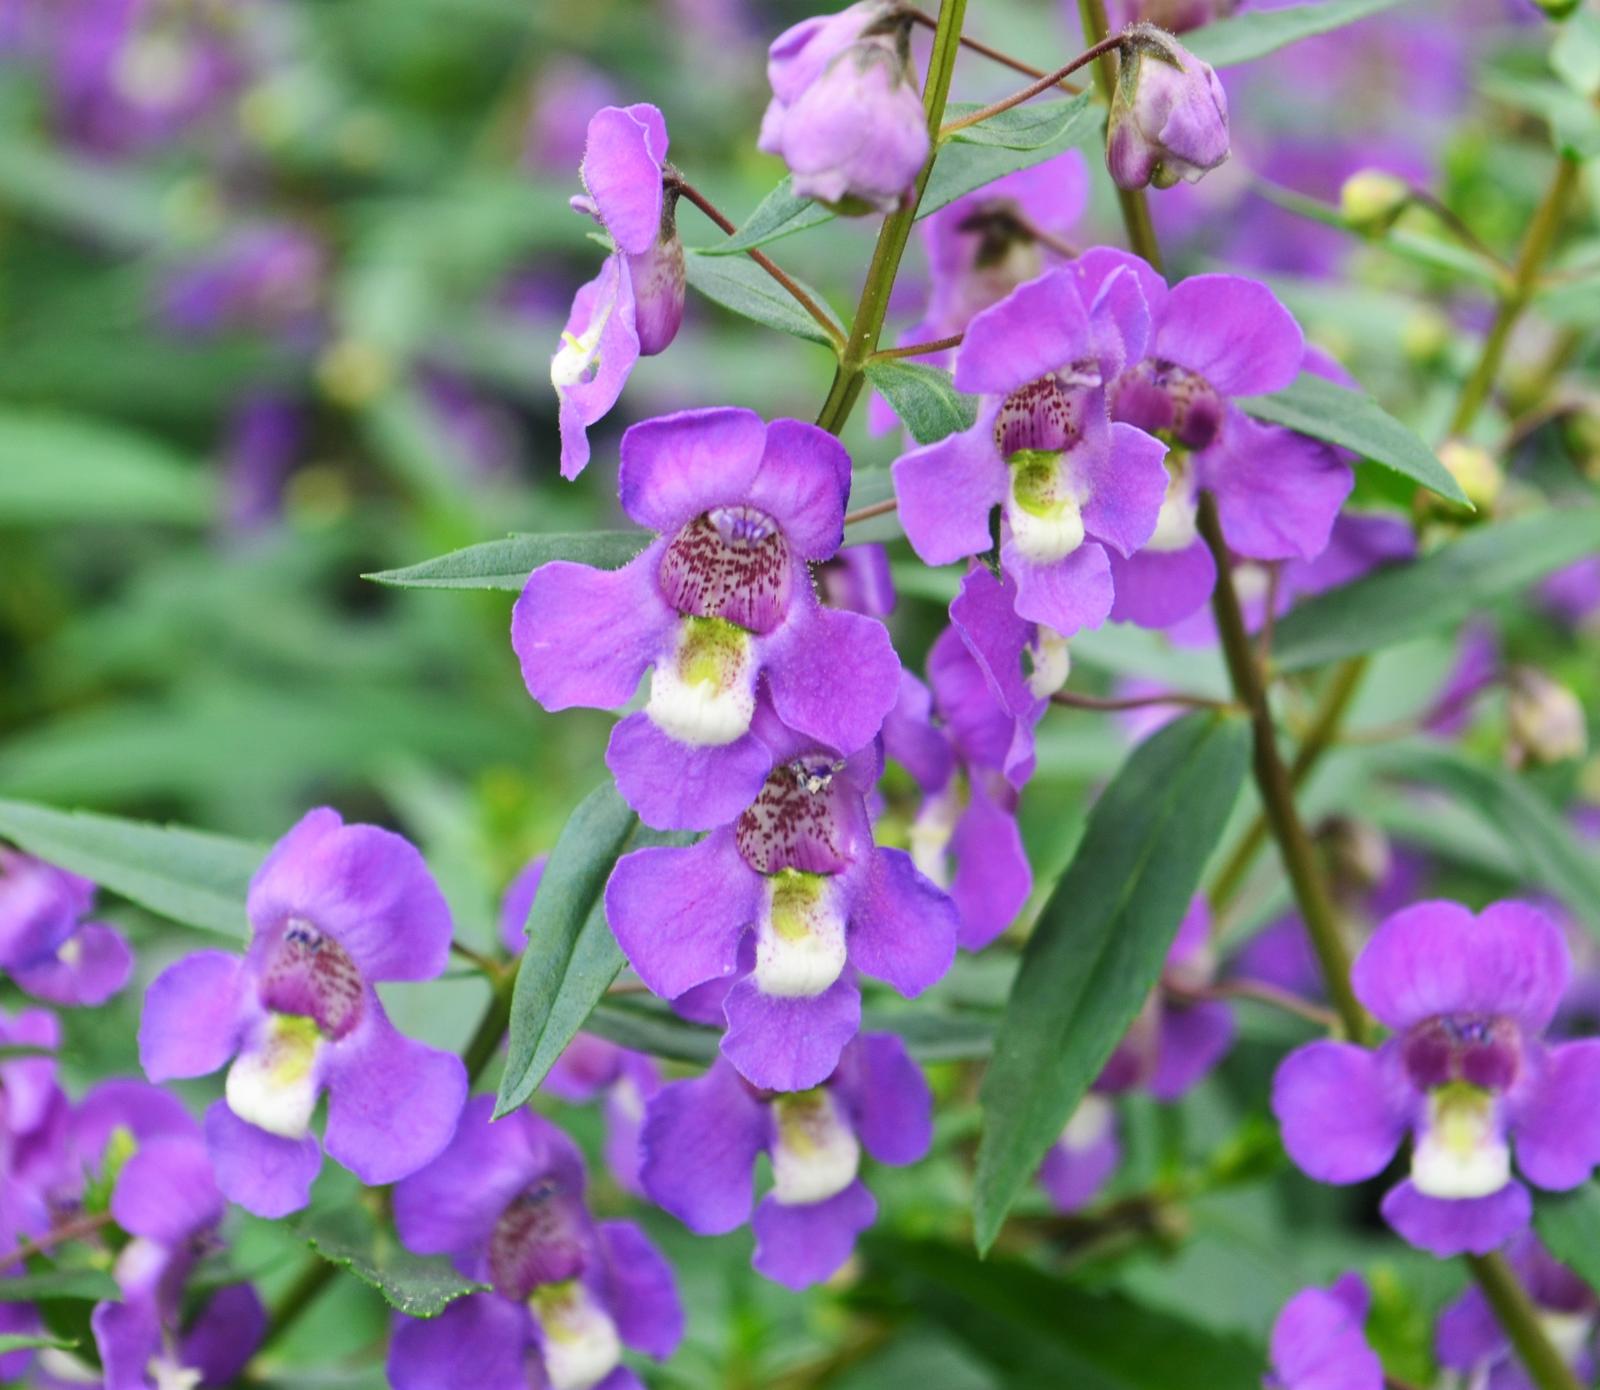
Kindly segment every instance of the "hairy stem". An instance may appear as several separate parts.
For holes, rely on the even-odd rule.
[[[880,348],[872,354],[872,360],[880,361],[921,356],[959,347],[964,339],[964,334],[956,334],[940,339],[889,348]]]
[[[1179,692],[1167,692],[1145,696],[1123,697],[1102,697],[1061,690],[1052,693],[1049,698],[1052,703],[1066,707],[1097,711],[1125,711],[1161,706],[1175,706],[1196,709],[1222,710],[1228,707],[1225,702],[1202,696]]]
[[[865,364],[877,348],[896,275],[938,152],[938,132],[946,108],[967,0],[941,0],[923,98],[933,148],[917,178],[911,197],[883,221],[852,324],[830,391],[819,413],[816,424],[837,435],[842,430],[862,390]]]

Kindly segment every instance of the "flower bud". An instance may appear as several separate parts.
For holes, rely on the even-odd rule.
[[[1411,190],[1404,180],[1383,170],[1370,168],[1361,170],[1346,179],[1340,190],[1340,208],[1345,221],[1352,229],[1375,236],[1388,230],[1404,210],[1411,198]]]
[[[661,230],[655,243],[643,253],[628,256],[627,263],[635,303],[635,324],[641,356],[650,356],[664,351],[674,339],[683,319],[687,292],[684,250],[676,229],[673,204],[676,200],[675,190],[664,202]]]
[[[768,69],[773,95],[762,122],[758,148],[782,157],[791,169],[793,192],[840,206],[841,211],[894,209],[912,187],[931,149],[926,114],[915,85],[909,46],[910,20],[883,0],[864,0],[839,14],[807,20],[785,32],[770,47]]]
[[[1514,753],[1520,762],[1543,764],[1581,757],[1587,749],[1587,732],[1582,705],[1572,691],[1531,667],[1516,667],[1508,674],[1509,694],[1507,710]]]
[[[1193,182],[1226,160],[1230,152],[1225,92],[1211,67],[1181,47],[1171,36],[1147,23],[1126,31],[1120,53],[1119,75],[1108,122],[1107,163],[1111,176],[1120,188],[1171,187],[1181,179]]]
[[[1548,18],[1554,21],[1563,21],[1575,14],[1582,5],[1582,0],[1534,0],[1535,6]]]
[[[1488,511],[1499,498],[1504,484],[1504,474],[1498,462],[1490,452],[1481,446],[1458,440],[1448,440],[1439,448],[1439,460],[1460,485],[1473,507],[1480,511]]]

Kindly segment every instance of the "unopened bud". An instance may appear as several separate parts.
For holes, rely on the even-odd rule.
[[[1410,313],[1400,326],[1400,343],[1403,351],[1410,360],[1425,364],[1437,361],[1449,346],[1453,333],[1453,327],[1448,317],[1429,306],[1422,306]]]
[[[1514,667],[1508,676],[1509,692],[1507,710],[1513,749],[1521,761],[1544,765],[1581,757],[1587,749],[1587,734],[1583,707],[1571,690],[1530,667]]]
[[[1411,190],[1405,181],[1392,174],[1376,169],[1364,169],[1346,179],[1340,190],[1340,209],[1347,224],[1355,230],[1376,235],[1388,230],[1411,200]]]
[[[1449,440],[1439,448],[1439,460],[1458,483],[1473,506],[1481,512],[1491,509],[1500,496],[1504,482],[1503,471],[1494,456],[1483,447],[1460,440]]]
[[[1373,823],[1344,816],[1330,816],[1317,827],[1315,835],[1317,845],[1322,854],[1335,895],[1339,899],[1365,898],[1388,876],[1393,862],[1390,844],[1386,835]]]
[[[1147,23],[1126,30],[1119,53],[1119,72],[1107,128],[1107,168],[1119,188],[1171,187],[1181,180],[1194,182],[1229,158],[1229,132],[1226,96],[1213,68],[1187,51],[1170,35]]]

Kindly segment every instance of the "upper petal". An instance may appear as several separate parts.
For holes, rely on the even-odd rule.
[[[1408,1094],[1388,1073],[1380,1056],[1351,1044],[1321,1040],[1298,1049],[1281,1062],[1274,1078],[1271,1101],[1288,1154],[1303,1171],[1319,1181],[1343,1185],[1376,1176],[1393,1158],[1409,1122]]]
[[[605,106],[590,119],[580,174],[607,231],[621,250],[640,255],[654,244],[661,228],[663,196],[662,165],[667,147],[665,123],[658,108],[645,103],[625,108]]]
[[[626,514],[641,526],[669,535],[715,506],[746,503],[766,447],[767,427],[753,411],[721,407],[680,412],[635,424],[622,436],[619,481],[620,502]]]
[[[1000,302],[976,315],[968,326],[957,359],[953,380],[958,390],[980,394],[1003,394],[1091,355],[1094,343],[1089,319],[1074,273],[1063,267],[1021,285]]]
[[[649,1102],[641,1143],[643,1158],[640,1175],[649,1197],[699,1234],[720,1234],[735,1229],[748,1219],[753,1198],[753,1171],[757,1155],[768,1141],[769,1119],[766,1109],[751,1093],[729,1063],[719,1058],[701,1078],[668,1084]]]
[[[834,435],[811,424],[791,419],[776,419],[767,427],[764,452],[749,489],[748,500],[778,522],[791,547],[807,560],[818,561],[831,557],[842,543],[845,503],[850,489],[851,465],[848,453]]]
[[[1149,351],[1150,356],[1175,363],[1201,375],[1220,395],[1232,397],[1276,391],[1289,385],[1298,373],[1304,353],[1304,337],[1293,316],[1264,284],[1239,276],[1211,274],[1191,277],[1172,287],[1158,317]]]

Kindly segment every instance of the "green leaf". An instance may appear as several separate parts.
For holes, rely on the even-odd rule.
[[[1303,39],[1326,33],[1396,6],[1402,0],[1329,0],[1231,16],[1184,35],[1183,42],[1189,51],[1215,67],[1231,66],[1257,59]]]
[[[624,963],[606,920],[602,893],[615,861],[629,850],[646,846],[685,843],[695,837],[651,831],[641,825],[609,780],[585,798],[566,823],[548,862],[527,923],[528,943],[519,964],[511,1010],[509,1052],[497,1099],[496,1118],[525,1103],[603,997]]]
[[[763,269],[750,259],[713,255],[698,249],[689,249],[685,255],[687,283],[698,292],[736,314],[782,332],[833,348],[836,341]],[[801,286],[824,311],[837,330],[840,343],[846,337],[843,327],[817,291]]]
[[[1343,447],[1396,471],[1460,505],[1470,506],[1467,496],[1430,447],[1365,393],[1352,391],[1306,372],[1283,391],[1241,400],[1239,404],[1250,415]]]
[[[214,515],[214,480],[196,461],[186,459],[161,442],[123,427],[86,419],[10,409],[0,414],[0,524],[103,522],[150,522],[203,524]]]
[[[664,1059],[705,1066],[715,1060],[720,1036],[718,1031],[681,1018],[657,1000],[636,997],[603,999],[593,1010],[584,1026],[587,1031],[629,1049]]]
[[[1600,154],[1600,108],[1564,81],[1503,71],[1491,71],[1480,79],[1480,89],[1491,98],[1536,116],[1549,126],[1553,142],[1560,151],[1577,159],[1587,159]]]
[[[1572,90],[1591,100],[1600,94],[1600,14],[1584,8],[1561,25],[1550,51],[1549,59],[1551,68]]]
[[[0,1303],[55,1301],[98,1302],[108,1300],[119,1300],[122,1296],[120,1288],[106,1271],[87,1268],[65,1268],[0,1280]]]
[[[23,802],[0,800],[0,834],[33,855],[91,879],[103,887],[173,921],[238,939],[247,935],[245,905],[250,879],[266,855],[264,846],[207,833],[84,812],[69,812]]]
[[[887,1278],[904,1304],[960,1338],[979,1358],[1004,1372],[1006,1386],[1070,1386],[1074,1390],[1171,1390],[1180,1386],[1219,1390],[1257,1390],[1264,1367],[1263,1352],[1236,1338],[1206,1329],[1115,1292],[1091,1289],[1054,1277],[1035,1266],[1005,1257],[981,1261],[949,1244],[872,1235],[862,1242],[873,1275]]]
[[[1088,106],[1080,95],[1065,100],[1037,101],[1010,108],[974,125],[965,127],[949,136],[950,141],[1022,151],[1030,151],[1053,145],[1076,123],[1077,115]],[[981,103],[951,103],[946,110],[946,125],[982,109]]]
[[[981,1251],[991,1247],[1011,1206],[1145,1002],[1244,778],[1249,748],[1249,729],[1241,719],[1197,712],[1161,730],[1134,751],[1093,808],[1074,860],[1058,885],[1027,944],[980,1095],[984,1116],[975,1190],[975,1237]]]
[[[870,384],[881,393],[918,443],[929,444],[971,427],[976,417],[977,398],[960,392],[954,388],[950,371],[920,363],[891,359],[867,362],[865,373]]]
[[[454,1300],[489,1287],[461,1277],[445,1256],[421,1257],[405,1249],[391,1230],[377,1222],[365,1206],[352,1202],[328,1209],[312,1209],[293,1223],[317,1254],[335,1265],[345,1267],[380,1293],[389,1305],[407,1316],[425,1318],[437,1316]]]
[[[0,1355],[17,1351],[50,1349],[71,1350],[79,1345],[78,1340],[44,1335],[8,1334],[0,1334]]]
[[[367,580],[393,587],[447,589],[482,589],[520,592],[534,568],[555,560],[568,560],[605,569],[618,569],[639,554],[651,538],[645,533],[637,531],[596,531],[558,534],[520,533],[498,540],[481,543],[406,567],[363,575]]]
[[[703,249],[703,255],[722,256],[739,254],[832,219],[836,215],[814,200],[793,194],[791,177],[786,177],[765,197],[735,234],[726,241]]]
[[[1523,779],[1503,767],[1478,762],[1447,746],[1421,742],[1402,745],[1377,755],[1378,763],[1388,775],[1446,790],[1454,801],[1470,809],[1510,852],[1522,879],[1552,892],[1600,938],[1600,861],[1581,843],[1560,813]]]
[[[1519,592],[1542,577],[1600,549],[1600,507],[1589,506],[1536,515],[1475,529],[1431,554],[1408,564],[1390,566],[1297,605],[1277,626],[1273,654],[1275,664],[1284,671],[1301,670],[1389,646],[1457,622],[1497,600]]]
[[[1593,1288],[1600,1289],[1600,1186],[1591,1181],[1576,1189],[1565,1193],[1540,1192],[1534,1206],[1534,1227],[1541,1240],[1556,1259],[1569,1267]]]

